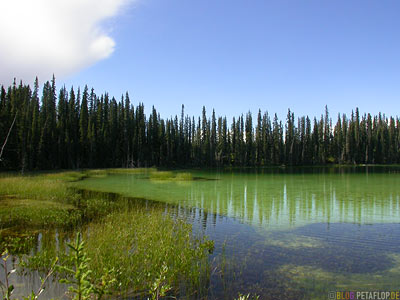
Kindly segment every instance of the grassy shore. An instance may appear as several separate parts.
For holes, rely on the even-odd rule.
[[[209,281],[209,271],[208,256],[213,248],[212,242],[203,237],[194,237],[191,226],[183,220],[171,219],[160,206],[144,206],[125,199],[111,201],[100,197],[84,198],[78,191],[71,188],[70,183],[86,177],[96,177],[107,176],[107,173],[123,173],[138,172],[137,170],[112,169],[108,170],[93,170],[78,172],[66,172],[42,173],[26,175],[0,174],[0,248],[24,249],[26,266],[30,269],[46,269],[57,256],[64,265],[68,265],[66,242],[73,238],[74,232],[81,231],[86,242],[86,250],[92,275],[99,278],[106,272],[112,271],[115,278],[114,293],[123,294],[144,295],[153,288],[155,283],[165,286],[171,295],[191,295],[205,292]],[[23,243],[25,237],[29,237],[28,232],[33,230],[40,231],[45,235],[52,228],[57,229],[57,239],[50,233],[42,239],[40,250],[36,252],[22,247],[11,247],[9,235],[18,236],[18,243]],[[187,175],[173,175],[174,180],[187,180]],[[162,173],[157,177],[164,177],[164,173],[153,170],[146,170],[151,174]]]
[[[80,172],[63,172],[61,173],[55,173],[32,175],[25,176],[1,174],[0,179],[0,228],[5,229],[15,227],[36,229],[54,227],[70,227],[80,222],[82,217],[82,213],[75,204],[78,202],[78,196],[68,188],[68,183],[82,178],[84,174]]]

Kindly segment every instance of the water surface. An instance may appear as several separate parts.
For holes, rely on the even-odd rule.
[[[227,262],[225,269],[214,272],[210,294],[211,298],[231,297],[239,291],[257,293],[264,299],[327,299],[329,290],[356,290],[360,291],[397,289],[400,278],[400,169],[396,167],[347,167],[343,168],[304,168],[292,169],[274,168],[255,171],[191,171],[194,181],[153,180],[148,172],[137,174],[114,174],[96,178],[89,178],[77,183],[77,187],[91,190],[116,193],[126,196],[140,198],[173,204],[175,208],[171,213],[185,216],[194,226],[195,230],[206,234],[215,241],[216,249],[213,255],[214,262]]]
[[[211,214],[217,214],[235,218],[245,223],[266,229],[287,229],[314,223],[331,223],[344,222],[362,224],[387,223],[399,222],[400,213],[400,174],[397,168],[378,167],[372,168],[365,167],[351,168],[341,168],[268,169],[250,172],[239,172],[195,171],[191,172],[195,180],[189,181],[154,180],[150,178],[148,173],[138,174],[120,174],[110,175],[98,178],[89,178],[77,183],[79,187],[99,191],[120,193],[125,196],[142,198],[169,203],[177,204],[181,206],[202,208]]]

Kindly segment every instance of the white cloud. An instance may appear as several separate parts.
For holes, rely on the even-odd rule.
[[[82,69],[102,59],[109,57],[114,51],[115,43],[102,23],[108,19],[117,15],[131,0],[0,0],[0,84],[10,84],[14,77],[27,83],[32,83],[36,75],[43,80],[51,79],[53,73],[58,77],[69,75]]]

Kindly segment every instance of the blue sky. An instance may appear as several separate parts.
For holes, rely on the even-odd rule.
[[[400,106],[400,1],[284,1],[224,1],[139,0],[127,3],[112,16],[100,20],[98,24],[114,42],[109,53],[61,76],[56,74],[58,85],[93,86],[98,94],[107,91],[118,99],[127,90],[134,104],[143,101],[148,112],[153,104],[163,117],[178,114],[183,103],[188,114],[198,116],[204,104],[209,114],[214,107],[217,114],[231,117],[251,110],[255,115],[260,108],[285,118],[288,107],[298,115],[320,116],[327,104],[334,121],[338,112],[350,113],[357,105],[361,112],[384,113],[397,116]]]

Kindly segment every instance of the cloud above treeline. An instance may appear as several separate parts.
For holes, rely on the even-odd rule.
[[[0,84],[8,85],[12,82],[14,77],[27,83],[31,83],[36,76],[44,80],[51,79],[53,72],[58,77],[67,76],[110,56],[113,52],[115,47],[115,42],[109,35],[111,30],[105,26],[103,22],[119,14],[132,0],[0,0]]]

